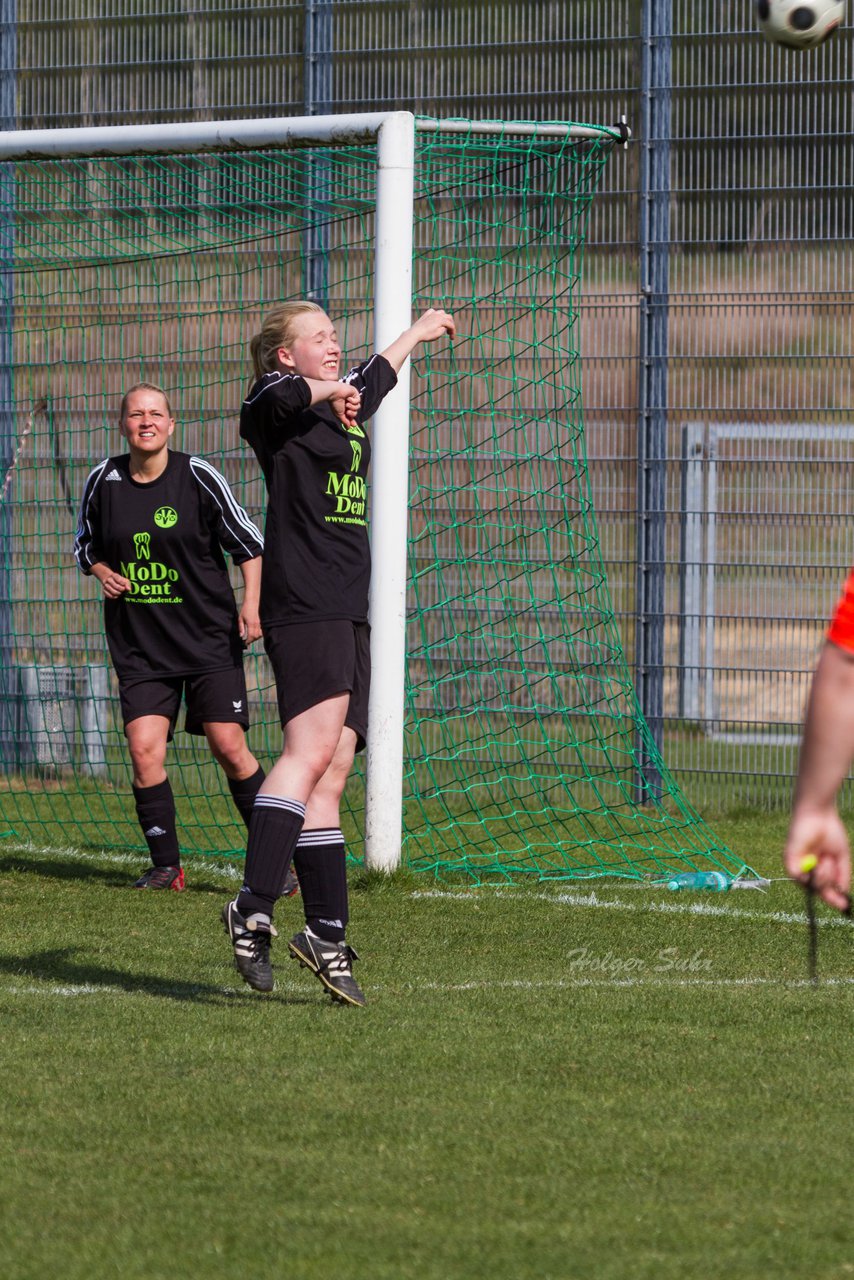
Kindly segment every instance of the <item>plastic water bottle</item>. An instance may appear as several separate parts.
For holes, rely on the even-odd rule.
[[[672,890],[685,890],[726,891],[730,886],[730,878],[720,871],[687,871],[678,874],[667,881],[667,889]]]

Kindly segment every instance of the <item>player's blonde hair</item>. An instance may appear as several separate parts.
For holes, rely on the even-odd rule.
[[[156,384],[146,381],[141,381],[136,383],[126,390],[122,399],[119,414],[119,423],[124,421],[129,398],[136,392],[145,390],[154,392],[162,396],[165,402],[170,419],[174,416],[168,394],[163,388]]]
[[[289,347],[294,338],[294,322],[301,314],[314,313],[325,314],[324,309],[318,304],[308,300],[296,300],[279,304],[266,314],[262,322],[261,331],[251,339],[250,349],[255,379],[259,379],[266,373],[279,369],[277,353],[280,348]]]

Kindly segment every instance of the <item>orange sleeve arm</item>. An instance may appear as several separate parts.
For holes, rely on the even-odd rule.
[[[854,652],[854,568],[847,579],[827,633],[828,640],[843,649]]]

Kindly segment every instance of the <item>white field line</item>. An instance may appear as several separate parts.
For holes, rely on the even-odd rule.
[[[367,995],[386,997],[405,996],[408,1000],[421,993],[449,995],[494,991],[542,991],[592,988],[617,989],[629,988],[706,989],[748,989],[761,987],[796,990],[814,987],[808,979],[790,979],[759,977],[721,978],[611,977],[545,980],[475,980],[457,983],[421,983],[403,986],[369,986]],[[96,996],[135,998],[142,997],[168,998],[172,995],[187,999],[186,989],[147,991],[143,988],[132,990],[115,986],[91,984],[53,984],[46,982],[38,985],[0,987],[0,996],[72,998]],[[264,999],[244,988],[224,988],[216,992],[206,992],[231,998]],[[822,978],[819,987],[854,987],[854,976]],[[305,984],[277,982],[276,993],[293,994],[305,992]]]
[[[643,903],[601,898],[594,892],[584,894],[564,891],[553,894],[522,889],[514,890],[484,886],[477,889],[457,891],[447,890],[415,890],[411,897],[428,899],[448,899],[462,902],[474,900],[485,893],[498,898],[517,898],[536,899],[556,905],[593,908],[632,912],[720,917],[797,925],[803,927],[806,921],[806,913],[749,911],[742,908],[728,906],[721,903],[657,901]],[[837,927],[852,928],[851,923],[841,916],[819,918],[816,923],[821,927]]]
[[[104,984],[57,984],[46,981],[40,984],[4,986],[0,983],[0,996],[9,995],[29,998],[37,996],[50,997],[75,997],[88,996],[131,997],[143,996],[168,997],[179,997],[183,1000],[187,1000],[187,990],[162,988],[147,990],[142,986],[132,990],[119,986]],[[204,994],[231,997],[246,995],[252,997],[252,993],[245,988],[222,988],[216,991],[209,990]],[[280,989],[298,991],[297,984],[280,984]]]
[[[474,990],[505,989],[531,990],[544,989],[575,989],[588,987],[627,988],[643,987],[652,988],[748,988],[753,987],[796,988],[811,987],[815,985],[808,979],[786,979],[755,977],[729,978],[670,978],[629,977],[625,978],[585,978],[543,981],[533,980],[516,980],[474,981],[456,984],[419,984],[411,989],[412,994],[425,989],[451,993]],[[820,986],[854,986],[854,976],[837,978],[828,978],[821,981]]]

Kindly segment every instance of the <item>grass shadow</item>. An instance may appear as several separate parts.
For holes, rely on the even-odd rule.
[[[29,956],[0,956],[0,971],[15,977],[55,983],[59,982],[74,987],[102,987],[106,989],[118,989],[127,993],[151,995],[175,1001],[219,1005],[226,1005],[241,997],[261,999],[265,1002],[291,1005],[314,1003],[310,995],[284,995],[274,992],[263,996],[246,988],[233,991],[217,985],[134,973],[73,959],[79,948],[69,947],[35,952]]]
[[[31,857],[18,854],[0,858],[0,874],[25,873],[62,881],[84,881],[88,883],[100,881],[113,887],[127,885],[129,873],[116,869],[103,869],[94,867],[88,863],[57,858]]]
[[[40,856],[32,857],[25,854],[15,854],[0,857],[0,874],[25,873],[59,881],[71,882],[75,881],[88,883],[99,882],[111,888],[132,888],[136,880],[148,866],[144,856],[140,854],[139,867],[134,870],[125,870],[118,868],[100,868],[87,861]],[[193,879],[186,882],[184,892],[208,893],[215,891],[234,894],[236,888],[213,875],[205,877],[204,869],[195,867],[192,871]]]

